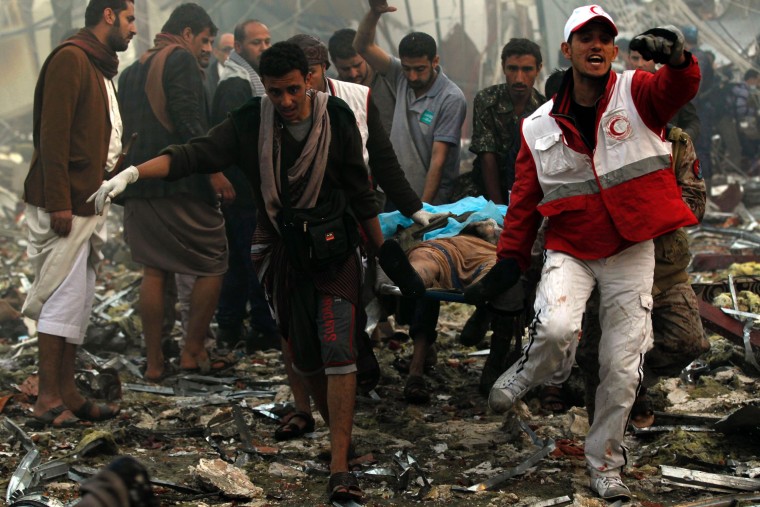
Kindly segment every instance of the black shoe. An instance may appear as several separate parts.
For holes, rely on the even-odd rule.
[[[459,337],[461,345],[468,346],[475,346],[483,340],[490,326],[491,320],[490,312],[483,306],[478,306],[465,324]]]
[[[219,327],[216,335],[217,343],[221,346],[232,349],[242,340],[242,325],[229,327]]]

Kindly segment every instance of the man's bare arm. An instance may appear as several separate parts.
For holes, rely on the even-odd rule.
[[[442,178],[443,170],[443,166],[450,147],[447,143],[440,141],[434,141],[432,151],[431,158],[421,199],[424,202],[433,203],[438,192]]]
[[[369,5],[370,9],[360,23],[353,44],[354,48],[367,62],[374,70],[384,75],[390,70],[391,62],[391,56],[375,43],[377,24],[382,14],[396,11],[395,7],[388,6],[386,0],[369,0]]]

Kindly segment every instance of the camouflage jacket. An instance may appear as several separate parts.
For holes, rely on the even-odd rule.
[[[682,198],[700,222],[705,212],[706,192],[706,186],[701,174],[699,163],[692,141],[686,133],[681,134],[680,129],[672,128],[669,133],[668,138],[673,144],[674,169],[678,183],[682,191]],[[688,276],[686,269],[690,260],[688,237],[683,228],[659,237],[654,240],[655,252],[655,265],[653,295],[656,295],[676,284],[688,281]]]
[[[521,117],[515,114],[513,104],[508,92],[508,86],[505,82],[484,89],[478,92],[474,101],[473,126],[473,133],[469,150],[477,155],[487,152],[496,153],[499,161],[500,175],[500,180],[505,186],[505,192],[514,180],[514,163],[519,145],[519,123],[522,118],[528,116],[547,100],[534,89],[532,95]],[[473,167],[473,178],[483,192],[480,159],[479,155],[475,160]]]

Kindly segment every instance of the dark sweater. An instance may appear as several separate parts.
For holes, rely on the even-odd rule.
[[[119,81],[119,98],[124,126],[124,135],[127,139],[134,132],[138,132],[138,139],[124,162],[137,165],[157,156],[161,150],[172,144],[188,142],[191,138],[205,135],[208,130],[208,111],[204,82],[195,57],[187,50],[175,50],[166,60],[162,79],[166,100],[167,113],[176,129],[171,133],[163,127],[152,111],[145,92],[145,83],[152,59],[143,64],[137,61],[122,72]],[[124,200],[134,197],[148,198],[163,197],[180,194],[189,194],[202,199],[213,206],[217,202],[208,177],[204,175],[195,176],[171,183],[161,180],[140,180],[129,186],[119,198]]]
[[[172,155],[170,173],[166,180],[175,180],[196,173],[213,173],[234,164],[240,167],[250,182],[253,193],[253,199],[259,214],[259,224],[275,231],[271,221],[262,219],[266,214],[261,188],[258,148],[261,108],[261,98],[257,97],[231,113],[230,117],[211,130],[207,136],[193,139],[187,144],[170,146],[161,153]],[[377,216],[378,210],[363,161],[360,136],[352,110],[341,100],[330,96],[326,110],[330,116],[331,138],[325,175],[321,193],[330,188],[343,189],[354,213],[360,221]],[[275,114],[275,122],[279,121]]]

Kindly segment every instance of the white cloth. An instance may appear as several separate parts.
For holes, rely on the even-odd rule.
[[[37,333],[44,333],[55,336],[63,337],[67,343],[78,345],[83,344],[91,313],[95,289],[96,273],[94,267],[88,262],[90,243],[83,243],[74,257],[74,262],[67,276],[45,303],[41,310],[37,325]]]
[[[119,106],[113,82],[109,79],[105,79],[107,93],[109,105],[109,113],[110,121],[112,126],[109,144],[108,158],[107,158],[105,170],[109,172],[113,171],[120,155],[122,151],[122,143],[123,125],[120,113]]]
[[[88,263],[96,270],[103,257],[101,250],[107,238],[106,221],[108,204],[103,215],[83,216],[73,215],[70,235],[61,238],[50,228],[50,216],[48,212],[35,206],[27,204],[26,218],[29,235],[27,250],[27,255],[35,274],[34,282],[27,295],[22,311],[25,316],[37,320],[43,305],[68,275],[72,268],[82,245],[89,243]]]
[[[649,240],[634,245],[616,255],[598,260],[584,261],[558,251],[547,251],[535,302],[535,318],[530,328],[529,340],[519,361],[522,367],[518,372],[532,386],[542,384],[564,369],[573,360],[587,300],[596,284],[600,292],[600,318],[602,334],[599,350],[600,382],[595,399],[595,417],[585,442],[585,453],[589,467],[601,471],[619,469],[625,464],[624,434],[630,411],[643,376],[643,356],[652,346],[653,340],[651,320],[654,255],[653,242]]]

